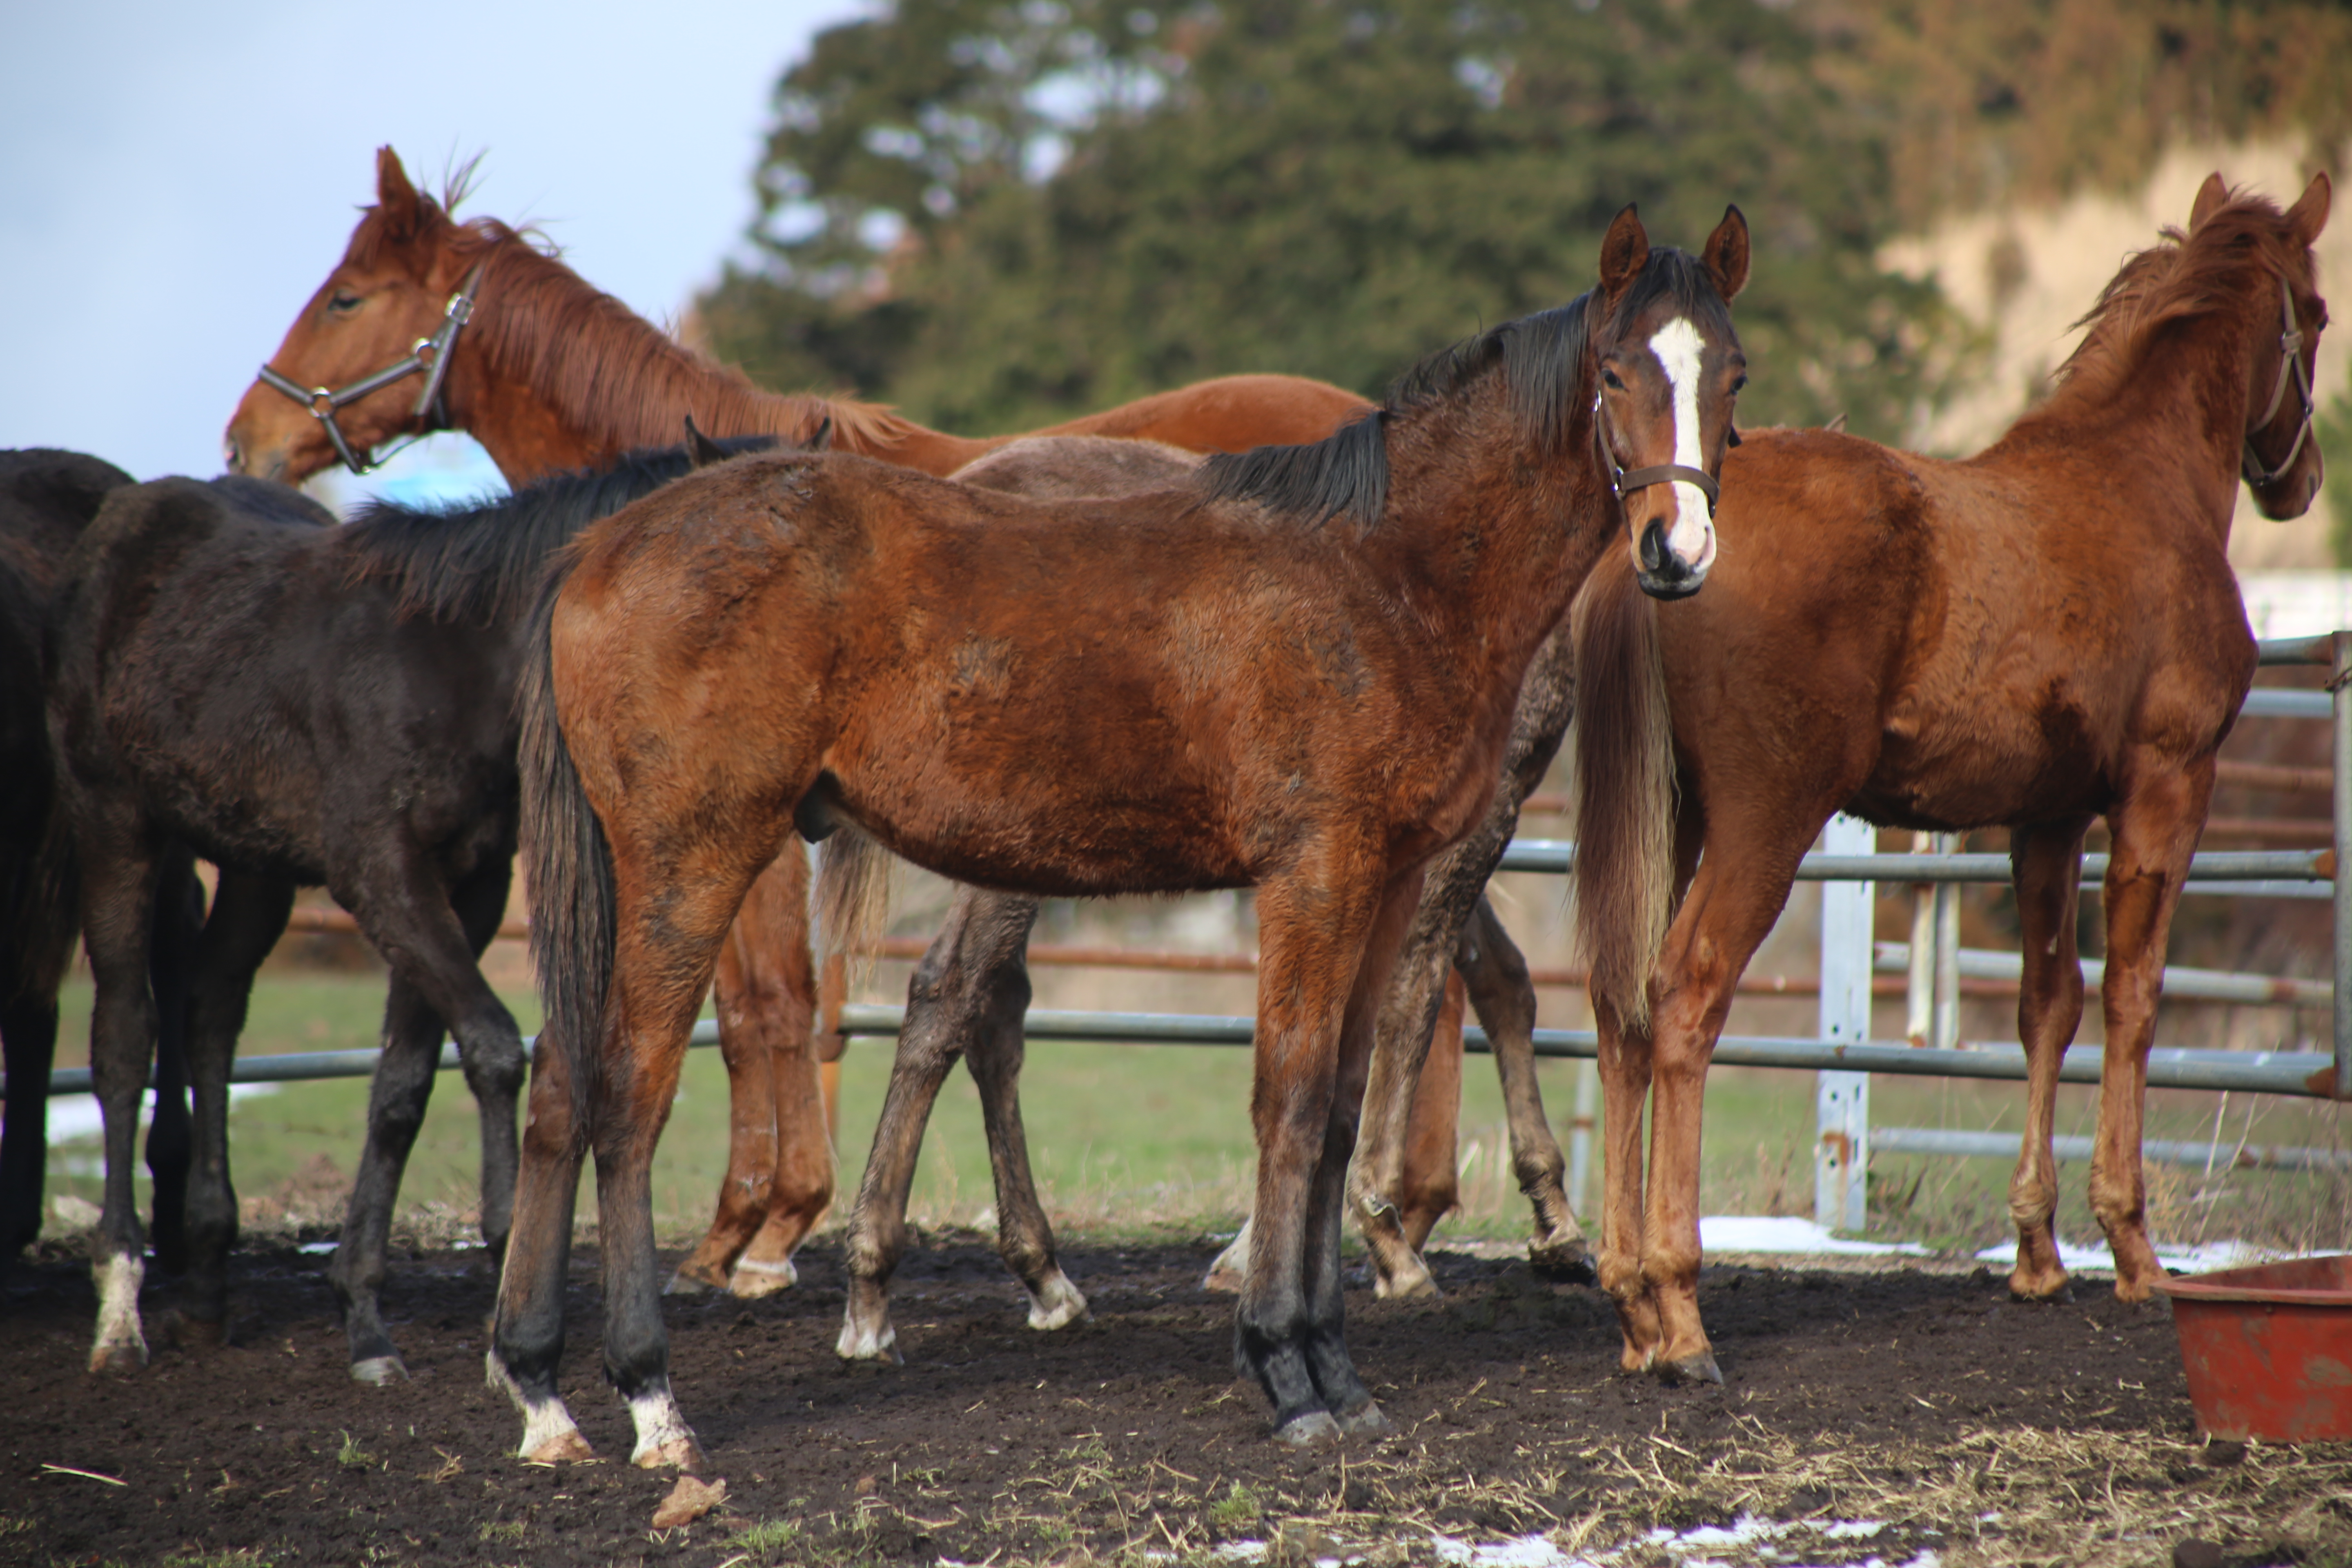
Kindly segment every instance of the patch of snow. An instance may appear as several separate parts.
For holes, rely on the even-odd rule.
[[[1928,1249],[1915,1242],[1875,1242],[1841,1237],[1811,1220],[1799,1216],[1704,1216],[1699,1220],[1703,1251],[1767,1254],[1925,1255]]]
[[[49,1101],[47,1116],[47,1137],[52,1145],[99,1138],[102,1131],[102,1116],[94,1094],[55,1095]],[[278,1085],[271,1083],[229,1085],[228,1095],[232,1107],[240,1100],[277,1093]],[[151,1089],[142,1095],[141,1115],[142,1123],[152,1117],[155,1092]]]
[[[2269,1260],[2273,1255],[2238,1240],[2221,1240],[2188,1247],[2158,1247],[2158,1261],[2168,1269],[2191,1273],[2241,1267]],[[2068,1243],[2061,1237],[2057,1242],[2061,1263],[2070,1272],[2113,1272],[2113,1258],[2105,1243],[2085,1246]],[[2014,1266],[2018,1247],[2013,1239],[1978,1251],[1974,1256],[1979,1261]]]

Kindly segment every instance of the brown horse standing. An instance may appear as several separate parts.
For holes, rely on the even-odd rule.
[[[417,193],[389,147],[378,153],[378,201],[355,228],[344,256],[298,316],[267,371],[301,388],[351,388],[373,380],[437,332],[451,334],[414,371],[339,405],[293,401],[264,380],[247,391],[226,433],[231,468],[293,483],[337,462],[339,449],[362,456],[394,437],[444,428],[470,431],[516,487],[557,471],[608,467],[625,451],[673,444],[686,416],[718,437],[771,434],[798,445],[829,426],[831,447],[944,476],[1016,437],[970,440],[927,429],[875,404],[764,391],[670,339],[507,226],[487,218],[458,224],[448,215],[458,193],[439,203]],[[678,1271],[678,1280],[759,1295],[791,1282],[791,1254],[831,1202],[835,1174],[814,1058],[817,985],[806,932],[807,866],[795,845],[751,894],[718,966],[715,1002],[733,1100],[730,1167],[709,1235]],[[1200,453],[1320,439],[1371,405],[1328,384],[1283,375],[1239,375],[1204,382],[1056,426],[1054,432],[1149,439]]]
[[[2323,174],[2291,209],[2227,189],[2216,174],[2199,192],[2187,232],[2130,259],[2104,293],[2049,399],[1974,459],[1939,462],[1820,430],[1752,434],[1724,467],[1721,564],[1699,599],[1651,611],[1621,582],[1595,581],[1588,596],[1655,628],[1681,784],[1679,816],[1650,830],[1685,890],[1643,988],[1643,964],[1594,965],[1605,1104],[1607,1195],[1601,1231],[1601,1280],[1618,1300],[1626,1369],[1720,1381],[1696,1301],[1701,1093],[1706,1068],[1743,967],[1785,902],[1800,857],[1834,810],[1912,829],[2009,826],[2025,958],[2019,1017],[2029,1064],[2028,1123],[2009,1202],[2021,1238],[2011,1290],[2046,1300],[2065,1283],[2053,1237],[2053,1101],[2061,1060],[2084,1006],[2074,919],[2084,836],[2103,814],[2115,841],[2105,883],[2105,1069],[2089,1194],[2115,1256],[2118,1296],[2142,1300],[2160,1272],[2147,1235],[2139,1149],[2146,1068],[2170,921],[2213,786],[2215,756],[2251,682],[2257,653],[2224,552],[2240,477],[2274,519],[2305,511],[2321,477],[2308,378],[2325,314],[2310,250],[2331,203]],[[1622,775],[1599,757],[1579,771],[1585,810],[1609,811]],[[1645,1205],[1640,1140],[1644,1093],[1652,1119]],[[1612,912],[1586,889],[1587,922]]]
[[[1520,677],[1595,563],[1624,537],[1656,593],[1695,591],[1716,551],[1699,497],[1727,437],[1740,361],[1726,303],[1746,277],[1746,226],[1728,214],[1700,260],[1650,247],[1630,207],[1603,241],[1597,294],[1495,330],[1415,372],[1383,410],[1317,444],[1213,459],[1192,486],[1117,501],[1031,504],[840,456],[723,464],[624,512],[583,543],[546,605],[547,640],[525,700],[530,878],[542,897],[533,931],[549,1012],[536,1068],[518,1224],[500,1286],[491,1366],[524,1411],[527,1458],[583,1458],[587,1448],[554,1389],[578,1163],[594,1148],[604,1234],[606,1367],[631,1405],[640,1465],[698,1465],[701,1455],[670,1394],[651,1233],[649,1164],[699,999],[736,909],[793,823],[856,827],[828,879],[853,887],[874,843],[963,881],[1054,895],[1257,886],[1262,958],[1253,1118],[1260,1148],[1256,1244],[1237,1320],[1236,1355],[1269,1393],[1280,1437],[1310,1444],[1386,1425],[1344,1349],[1339,1248],[1344,1181],[1375,1016],[1432,857],[1475,826],[1494,793]]]

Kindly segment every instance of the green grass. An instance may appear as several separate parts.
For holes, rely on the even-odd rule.
[[[1228,1047],[1102,1046],[1045,1041],[1030,1045],[1023,1096],[1038,1180],[1057,1224],[1094,1233],[1230,1225],[1246,1205],[1253,1156],[1247,1116],[1250,1053]],[[1710,1077],[1706,1114],[1705,1207],[1711,1213],[1811,1213],[1814,1080],[1805,1073],[1723,1068]],[[2152,1215],[2168,1240],[2241,1236],[2284,1245],[2344,1247],[2352,1237],[2352,1185],[2341,1178],[2243,1172],[2216,1181],[2151,1166]],[[247,1199],[278,1191],[323,1157],[347,1174],[364,1137],[365,1079],[283,1085],[235,1106],[232,1142],[236,1185]],[[1880,1157],[1871,1173],[1875,1228],[1951,1247],[1977,1247],[2006,1236],[2006,1161]],[[653,1178],[656,1219],[673,1241],[706,1224],[726,1163],[727,1083],[717,1051],[690,1051]],[[372,974],[270,971],[256,989],[243,1053],[348,1049],[375,1043],[383,982]],[[1528,1215],[1509,1173],[1499,1089],[1485,1058],[1467,1063],[1461,1138],[1464,1209],[1441,1226],[1439,1237],[1521,1237]],[[993,1204],[976,1092],[960,1070],[942,1089],[910,1205],[919,1223],[971,1225]],[[403,1205],[470,1210],[477,1179],[477,1118],[460,1078],[443,1073],[404,1184]],[[1874,1123],[2014,1130],[2021,1122],[2022,1086],[1880,1077],[1873,1084]],[[842,1071],[840,1194],[855,1192],[889,1071],[887,1041],[854,1040]],[[2223,1153],[2241,1142],[2329,1145],[2340,1138],[2334,1107],[2240,1095],[2221,1105]],[[2215,1131],[2216,1097],[2160,1091],[2150,1096],[2149,1137],[2209,1140]],[[52,1149],[52,1191],[100,1198],[96,1142],[78,1142]],[[2071,1239],[2094,1239],[2081,1165],[2063,1167],[2060,1230]],[[1573,1064],[1553,1061],[1538,1068],[1547,1104],[1564,1143],[1574,1099]],[[68,987],[61,1058],[79,1061],[90,994],[86,979]],[[2062,1089],[2058,1130],[2092,1131],[2095,1089]],[[527,1032],[538,1024],[535,1000],[520,991],[502,994]],[[593,1215],[593,1183],[581,1212]]]

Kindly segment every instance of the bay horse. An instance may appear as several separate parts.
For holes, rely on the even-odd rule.
[[[879,847],[972,885],[1055,896],[1256,886],[1262,952],[1253,1121],[1259,1146],[1257,1242],[1237,1315],[1236,1359],[1266,1390],[1282,1442],[1316,1445],[1387,1425],[1344,1349],[1339,1250],[1342,1193],[1374,1018],[1431,858],[1477,824],[1494,793],[1520,678],[1593,564],[1626,539],[1653,593],[1696,591],[1717,553],[1707,507],[1741,366],[1727,302],[1746,279],[1746,225],[1731,211],[1699,258],[1651,247],[1630,206],[1604,237],[1595,293],[1486,332],[1417,368],[1378,412],[1317,443],[1213,458],[1187,486],[1121,500],[1039,503],[952,484],[851,455],[740,460],[696,475],[583,534],[543,602],[522,693],[524,790],[536,966],[547,1008],[488,1367],[523,1414],[525,1458],[577,1460],[592,1453],[555,1389],[579,1164],[596,1154],[608,1373],[631,1407],[637,1465],[699,1468],[702,1454],[669,1389],[648,1175],[688,1034],[735,910],[791,827],[841,834],[825,864],[830,903],[854,907]]]
[[[97,458],[66,450],[0,450],[0,1037],[8,1089],[0,1138],[0,1263],[37,1238],[41,1227],[47,1158],[47,1109],[58,1023],[58,996],[78,934],[78,877],[70,830],[59,811],[43,698],[42,644],[56,582],[68,554],[110,490],[133,482],[129,474]],[[162,1002],[156,1108],[146,1151],[153,1185],[153,1226],[159,1260],[169,1273],[184,1268],[181,1221],[190,1146],[182,1036],[186,955],[202,898],[189,865],[173,867],[157,899],[152,984]]]
[[[2009,1287],[2019,1299],[2051,1300],[2067,1285],[2054,1241],[2053,1095],[2084,1004],[2075,919],[2084,833],[2103,815],[2114,837],[2105,884],[2104,1066],[2089,1197],[2113,1252],[2118,1297],[2144,1300],[2161,1272],[2147,1234],[2140,1146],[2145,1077],[2170,922],[2214,784],[2216,756],[2252,679],[2257,653],[2225,552],[2240,478],[2266,517],[2291,518],[2309,507],[2321,475],[2309,377],[2326,311],[2310,248],[2327,218],[2332,186],[2321,174],[2291,207],[2227,188],[2217,174],[2197,193],[2188,226],[2127,260],[2084,320],[2088,330],[2043,402],[1976,458],[1939,461],[1827,431],[1750,432],[1723,468],[1722,556],[1704,596],[1651,607],[1615,573],[1587,589],[1645,627],[1641,657],[1668,691],[1679,805],[1637,834],[1670,862],[1679,903],[1652,962],[1595,965],[1593,988],[1606,1117],[1601,1278],[1618,1303],[1625,1370],[1721,1381],[1696,1306],[1700,1116],[1705,1072],[1743,968],[1785,902],[1800,858],[1833,811],[1914,830],[2008,826],[2024,957],[2018,1024],[2028,1058],[2027,1124],[2008,1201],[2021,1243]],[[1580,728],[1580,811],[1649,816],[1663,795],[1624,801],[1608,736]],[[1580,923],[1609,922],[1612,906],[1579,868]],[[1651,1113],[1646,1194],[1641,1141],[1644,1093]]]
[[[1017,437],[967,439],[925,428],[880,405],[838,397],[772,394],[678,343],[584,280],[527,235],[492,219],[454,220],[463,177],[437,201],[418,193],[389,146],[377,152],[377,201],[355,227],[343,257],[299,314],[264,374],[245,395],[227,426],[224,448],[231,469],[293,482],[398,437],[442,428],[468,430],[515,486],[552,472],[606,465],[623,451],[671,443],[687,416],[717,437],[768,434],[802,443],[828,429],[832,447],[943,476]],[[829,1130],[815,1091],[817,983],[806,930],[808,868],[795,846],[750,896],[717,972],[715,1004],[730,1083],[730,1159],[709,1233],[679,1268],[675,1283],[760,1295],[791,1282],[791,1254],[832,1201],[834,1173]],[[1321,439],[1372,405],[1327,383],[1284,375],[1232,375],[1163,393],[1054,427],[1054,433],[1155,440],[1197,453]],[[368,388],[338,405],[329,389]],[[302,403],[281,392],[319,389]]]
[[[446,1022],[481,1112],[481,1232],[497,1250],[509,1225],[524,1055],[515,1022],[476,966],[506,907],[519,812],[513,694],[523,623],[549,553],[585,523],[688,471],[688,458],[674,451],[629,459],[609,473],[552,479],[490,505],[444,510],[374,503],[348,527],[285,486],[236,475],[207,483],[174,479],[112,489],[58,573],[49,639],[47,708],[62,808],[73,829],[80,871],[80,914],[96,984],[90,1059],[106,1135],[106,1205],[92,1253],[101,1301],[92,1370],[131,1370],[147,1359],[138,1307],[142,1247],[131,1200],[131,1141],[160,1017],[147,978],[158,878],[198,855],[218,867],[218,885],[191,953],[186,1047],[195,1101],[184,1240],[190,1277],[179,1309],[192,1341],[218,1342],[226,1320],[226,1258],[238,1228],[226,1143],[227,1076],[255,973],[285,929],[297,887],[324,884],[353,916],[393,972],[363,1152],[330,1278],[344,1319],[352,1375],[379,1384],[404,1372],[380,1313],[386,1235],[402,1171],[430,1093]]]

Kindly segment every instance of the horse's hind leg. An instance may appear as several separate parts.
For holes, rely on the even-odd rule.
[[[246,1016],[254,975],[286,926],[295,890],[291,881],[224,868],[197,947],[188,1007],[187,1053],[194,1103],[191,1177],[186,1201],[189,1275],[182,1292],[184,1331],[197,1342],[217,1344],[226,1339],[227,1307],[226,1262],[238,1233],[238,1215],[230,1173],[227,1137],[228,1077]]]
[[[1459,1205],[1458,1131],[1461,1112],[1465,986],[1458,969],[1449,969],[1429,1047],[1412,1101],[1401,1182],[1393,1194],[1398,1221],[1405,1243],[1418,1259],[1436,1223]]]
[[[997,1204],[1000,1256],[1024,1284],[1031,1299],[1029,1327],[1043,1331],[1055,1331],[1088,1317],[1087,1300],[1059,1268],[1052,1230],[1038,1196],[1029,1158],[1017,1088],[1025,1056],[1024,1017],[1032,993],[1025,966],[1026,942],[1040,907],[1036,900],[1003,894],[981,894],[982,962],[978,970],[979,997],[966,1064],[979,1087]]]
[[[2055,1092],[2063,1055],[2077,1031],[2084,1000],[2075,931],[2082,847],[2087,819],[2016,828],[2011,840],[2012,874],[2024,955],[2018,1018],[2027,1060],[2027,1114],[2018,1164],[2009,1189],[2009,1208],[2019,1235],[2018,1255],[2009,1286],[2018,1299],[2048,1300],[2064,1293],[2067,1275],[2058,1252],[2053,1225],[2058,1177],[2053,1150]]]
[[[888,1312],[888,1283],[907,1247],[906,1213],[925,1128],[939,1089],[966,1047],[986,1048],[1009,1010],[1011,1028],[1020,1031],[1030,993],[1024,956],[1038,907],[1034,900],[960,888],[945,921],[910,980],[906,1020],[899,1035],[883,1108],[848,1226],[845,1248],[850,1288],[837,1352],[844,1359],[899,1360]],[[1000,1221],[1009,1211],[1000,1192]],[[985,1095],[989,1080],[975,1071]]]
[[[379,1384],[404,1374],[398,1353],[382,1322],[380,1300],[389,1227],[405,1163],[429,1103],[445,1028],[456,1036],[464,1071],[478,1105],[481,1150],[480,1226],[494,1258],[501,1255],[511,1224],[518,1159],[515,1110],[524,1072],[520,1036],[510,1015],[482,978],[476,959],[495,933],[506,902],[511,861],[494,853],[452,893],[404,847],[390,875],[383,871],[350,892],[355,917],[392,966],[379,1065],[371,1089],[368,1133],[329,1277],[342,1313],[353,1378]]]
[[[165,855],[136,808],[101,797],[78,802],[77,828],[80,847],[84,932],[94,980],[90,1052],[94,1092],[100,1107],[105,1165],[103,1215],[91,1244],[92,1269],[100,1301],[97,1328],[89,1365],[93,1372],[128,1372],[146,1364],[147,1348],[139,1319],[138,1297],[143,1276],[143,1246],[132,1187],[138,1113],[148,1077],[157,1023],[147,952],[159,864]]]
[[[0,1124],[0,1266],[38,1237],[42,1223],[42,1200],[46,1169],[46,1114],[58,1022],[57,998],[23,993],[0,996],[0,1053],[4,1053],[8,1094]]]
[[[150,970],[158,1018],[154,1096],[145,1158],[152,1180],[151,1242],[159,1266],[166,1274],[179,1275],[188,1268],[185,1226],[186,1192],[192,1156],[192,1131],[187,1097],[189,1012],[198,945],[206,916],[205,898],[190,856],[182,850],[168,858],[160,876],[151,932]]]
[[[2098,1121],[2090,1180],[2091,1206],[2107,1237],[2116,1270],[2116,1294],[2125,1301],[2146,1301],[2163,1273],[2147,1233],[2142,1151],[2145,1087],[2169,930],[2196,842],[2204,826],[2216,770],[2210,755],[2185,770],[2134,757],[2123,801],[2107,814],[2114,842],[2104,888],[2107,941],[2102,999],[2105,1027]]]
[[[785,849],[754,884],[730,934],[730,949],[739,938],[760,957],[756,984],[734,1020],[740,1027],[759,1029],[768,1063],[773,1134],[764,1216],[732,1269],[728,1288],[737,1297],[757,1299],[795,1283],[793,1254],[822,1218],[835,1197],[835,1163],[815,1036],[818,988],[809,937],[808,858],[801,841],[789,839]],[[727,949],[722,949],[720,974],[725,974]]]
[[[1545,1278],[1590,1284],[1598,1280],[1591,1247],[1563,1188],[1567,1163],[1550,1129],[1536,1074],[1533,1033],[1537,1019],[1535,990],[1526,961],[1494,911],[1490,900],[1482,896],[1461,936],[1455,961],[1468,985],[1470,999],[1487,1035],[1503,1089],[1514,1173],[1533,1211],[1536,1230],[1528,1249],[1531,1267]]]

